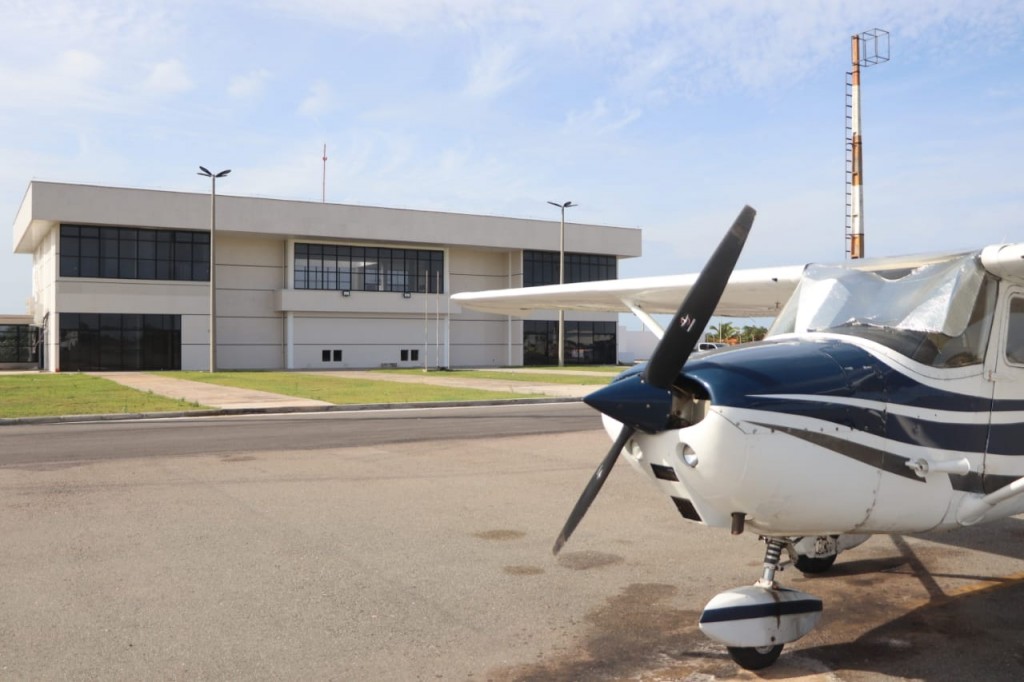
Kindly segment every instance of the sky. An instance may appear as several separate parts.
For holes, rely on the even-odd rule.
[[[4,0],[0,5],[0,212],[11,226],[30,181],[41,180],[208,193],[210,181],[195,174],[199,165],[233,172],[217,184],[219,194],[320,201],[324,179],[329,202],[558,220],[548,201],[574,201],[566,221],[643,228],[643,256],[621,263],[620,277],[697,272],[743,204],[755,206],[759,214],[739,267],[843,260],[845,253],[845,75],[850,69],[850,36],[878,28],[889,32],[888,61],[862,70],[865,250],[867,257],[972,248],[1024,239],[1024,3],[1019,0],[702,0],[217,0]],[[31,295],[31,255],[13,254],[13,228],[7,248],[0,249],[0,314],[22,314]]]

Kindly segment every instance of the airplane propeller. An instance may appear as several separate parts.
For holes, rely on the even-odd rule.
[[[557,555],[592,504],[625,445],[638,429],[654,433],[666,429],[671,417],[672,398],[670,388],[698,343],[720,300],[752,226],[756,211],[745,205],[719,244],[675,314],[643,371],[617,380],[586,397],[585,403],[624,424],[619,435],[593,475],[570,514],[553,547],[553,553]]]
[[[697,345],[718,304],[745,243],[757,211],[746,205],[736,219],[699,275],[695,283],[675,314],[647,364],[644,377],[650,385],[661,388],[670,388],[689,356]]]

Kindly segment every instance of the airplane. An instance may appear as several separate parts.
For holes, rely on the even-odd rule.
[[[996,245],[973,251],[734,271],[756,213],[749,205],[742,210],[699,274],[614,280],[455,294],[452,299],[466,308],[521,317],[536,309],[631,311],[660,339],[648,362],[626,370],[583,400],[600,412],[612,444],[572,510],[553,548],[556,556],[584,516],[620,455],[671,499],[683,519],[734,533],[755,532],[765,543],[763,567],[755,583],[716,594],[703,609],[698,625],[706,636],[725,646],[738,666],[755,671],[773,665],[786,645],[809,633],[821,619],[821,599],[780,585],[775,576],[789,561],[803,573],[827,572],[839,554],[876,534],[911,533],[970,526],[1024,513],[1024,243]],[[694,353],[713,314],[742,317],[771,316],[776,318],[763,341]],[[659,313],[675,313],[663,329],[652,316]]]

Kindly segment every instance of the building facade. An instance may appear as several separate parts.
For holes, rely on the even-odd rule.
[[[31,358],[50,371],[172,369],[209,369],[211,271],[214,267],[217,370],[512,366],[553,362],[557,357],[557,312],[523,320],[465,310],[448,300],[451,293],[558,282],[559,222],[552,221],[217,195],[215,229],[211,231],[211,195],[32,181],[14,223],[14,250],[33,257],[33,290],[30,317],[40,354]],[[640,230],[571,223],[565,225],[566,282],[615,277],[618,259],[640,255]],[[566,363],[614,362],[616,314],[566,313]]]

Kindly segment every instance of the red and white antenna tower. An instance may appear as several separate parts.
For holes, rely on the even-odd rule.
[[[864,257],[863,204],[863,164],[861,126],[860,68],[889,61],[889,32],[877,28],[852,36],[852,71],[847,73],[846,94],[846,238],[848,242],[847,256],[856,260]]]

